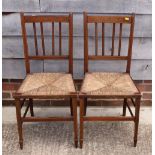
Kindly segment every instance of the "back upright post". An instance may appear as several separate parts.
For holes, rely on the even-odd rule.
[[[85,12],[83,13],[84,17],[84,75],[87,71],[88,73],[88,28],[87,17],[87,13]]]
[[[73,75],[73,15],[71,12],[69,15],[69,73]]]
[[[28,48],[26,34],[25,22],[24,17],[24,13],[22,13],[20,14],[21,18],[21,23],[22,29],[23,43],[24,49],[25,63],[26,72],[27,74],[30,73],[30,65],[28,55]]]
[[[129,41],[128,52],[128,56],[127,65],[126,72],[130,74],[131,63],[132,53],[132,48],[133,40],[134,26],[135,15],[133,14],[131,18],[130,34]]]

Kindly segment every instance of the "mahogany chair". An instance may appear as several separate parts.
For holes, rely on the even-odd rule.
[[[21,21],[22,31],[24,50],[25,61],[26,73],[27,74],[19,89],[17,91],[14,96],[15,100],[17,121],[18,126],[19,140],[20,148],[23,149],[23,139],[22,124],[25,122],[38,122],[61,121],[73,121],[74,127],[74,136],[75,148],[78,144],[77,133],[77,103],[76,99],[77,97],[75,88],[74,83],[72,78],[73,70],[73,17],[71,12],[69,15],[58,15],[53,16],[49,15],[25,15],[21,12]],[[70,101],[71,116],[65,117],[48,117],[44,118],[40,117],[35,117],[33,110],[33,99],[66,99]],[[43,72],[39,73],[32,73],[30,68],[32,60],[68,60],[68,65],[69,71],[65,73],[47,73]],[[62,27],[64,24],[68,25],[67,30],[68,28],[68,44],[67,42],[68,50],[68,55],[64,54],[62,50]],[[46,51],[45,44],[45,39],[44,35],[45,27],[44,27],[47,22],[50,26],[51,36],[51,51]],[[31,25],[33,28],[33,33],[32,33],[34,40],[34,52],[29,50],[28,44],[27,25]],[[56,24],[58,25],[59,43],[59,50],[56,51],[55,44],[55,34]],[[21,110],[27,99],[29,101],[26,109],[24,114],[21,116]],[[40,31],[41,39],[41,43],[42,50],[39,51],[39,41],[37,34],[37,30]],[[30,108],[31,117],[26,117],[27,113]],[[33,53],[33,55],[30,54]]]
[[[133,37],[134,29],[134,15],[130,16],[103,16],[87,15],[87,13],[84,13],[84,69],[85,77],[79,94],[80,100],[80,146],[82,149],[83,143],[83,129],[84,121],[134,121],[134,145],[136,148],[138,131],[140,105],[141,95],[139,91],[136,87],[130,75],[130,71],[132,52]],[[99,98],[107,99],[111,99],[115,98],[124,100],[123,107],[123,116],[86,116],[87,98],[96,99],[101,99]],[[116,60],[126,61],[127,65],[126,66],[126,72],[89,72],[88,65],[90,59],[91,61],[98,60],[111,60],[109,61]],[[92,25],[94,23],[95,32],[94,30],[95,38],[95,48],[93,56],[89,51],[93,49],[88,49],[88,41],[89,31],[88,26]],[[128,45],[126,55],[121,52],[122,42],[122,31],[125,26],[128,26],[129,31],[128,40]],[[110,52],[105,50],[105,33],[107,36],[105,29],[107,25],[109,29],[110,28],[109,24],[113,25],[112,26],[112,31],[110,37],[112,39],[111,44],[111,48]],[[101,28],[101,50],[99,50],[98,45],[98,33],[99,33],[98,29],[99,25]],[[115,50],[116,44],[115,45],[116,35],[116,26],[118,26],[118,31],[117,35],[118,41],[118,50]],[[131,109],[128,100],[131,100],[135,108],[135,115]],[[131,116],[126,116],[126,106],[131,114]],[[110,66],[106,66],[107,69]],[[127,28],[126,29],[127,32]]]

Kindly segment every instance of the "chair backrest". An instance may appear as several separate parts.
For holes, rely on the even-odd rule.
[[[130,73],[131,60],[132,54],[133,35],[134,29],[134,14],[131,16],[103,16],[87,15],[86,11],[85,13],[84,11],[84,73],[88,72],[88,60],[125,60],[127,61],[126,72],[129,73]],[[129,37],[128,35],[129,40],[127,44],[128,44],[127,54],[126,56],[122,56],[121,54],[122,40],[122,30],[124,25],[129,25]],[[88,39],[89,34],[88,29],[89,31],[88,26],[94,24],[95,31],[94,29],[95,36],[93,37],[95,37],[94,42],[95,40],[95,50],[93,55],[90,55],[89,52],[88,43],[89,37]],[[111,40],[111,50],[107,52],[105,51],[105,33],[107,33],[105,30],[106,24],[111,24],[112,28],[111,35],[112,42]],[[99,51],[98,48],[98,27],[99,23],[101,27],[101,42],[102,50]],[[115,47],[116,27],[116,23],[119,27],[118,40],[118,49],[119,50],[115,51],[114,45]],[[107,56],[106,52],[107,53],[109,54]]]
[[[22,33],[23,39],[24,51],[25,61],[26,73],[30,73],[30,60],[68,60],[69,67],[69,73],[73,74],[73,16],[71,12],[69,15],[25,15],[21,12],[21,19]],[[67,28],[66,33],[67,31],[68,41],[67,45],[68,49],[68,54],[64,54],[63,55],[64,51],[62,51],[62,28],[63,24],[68,26],[63,26]],[[30,51],[28,45],[28,40],[27,25],[31,25],[33,30],[32,34],[34,42],[34,51]],[[44,34],[45,29],[44,28],[45,24],[49,24],[50,25],[48,31],[48,37],[49,35],[51,40],[50,42],[51,51],[46,51],[45,35]],[[55,47],[56,43],[55,36],[55,31],[59,32],[58,33],[58,37],[59,47],[57,51]],[[39,37],[38,39],[37,32],[39,30],[40,30],[39,35],[40,33],[40,39],[41,41],[39,45],[38,41],[39,43]],[[41,43],[41,49],[39,52],[39,48],[38,48]],[[34,54],[32,55],[29,54],[33,52]],[[56,24],[58,25],[56,28]]]

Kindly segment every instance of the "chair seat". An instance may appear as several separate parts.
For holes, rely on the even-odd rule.
[[[68,95],[72,92],[75,92],[75,89],[73,81],[72,76],[71,74],[61,73],[35,73],[31,74],[28,74],[24,80],[20,87],[17,91],[16,93],[18,94],[18,93],[22,95],[23,96],[41,96],[64,95]]]
[[[87,73],[85,76],[85,78],[83,84],[81,88],[81,93],[85,93],[88,95],[95,95],[95,96],[99,95],[108,96],[112,95],[116,96],[123,95],[134,95],[138,93],[139,95],[139,92],[129,74],[125,73],[102,72],[94,72],[92,73]]]

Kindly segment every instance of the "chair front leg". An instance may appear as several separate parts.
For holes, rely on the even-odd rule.
[[[84,109],[84,99],[80,99],[80,148],[84,147],[83,146],[83,123]]]
[[[135,105],[135,121],[134,134],[134,147],[136,147],[137,143],[138,131],[139,121],[139,117],[140,105],[141,97],[137,97],[139,98],[136,98]]]
[[[74,140],[75,146],[77,149],[78,145],[78,132],[77,119],[77,99],[75,98],[73,98],[72,101],[73,112],[74,126]]]
[[[30,110],[31,117],[32,116],[34,116],[33,105],[33,99],[31,98],[29,98]]]
[[[123,116],[126,116],[126,108],[127,98],[125,98],[123,104]]]
[[[21,111],[21,108],[20,99],[15,99],[16,112],[17,122],[18,129],[19,139],[20,148],[23,149],[23,138],[22,125]]]

